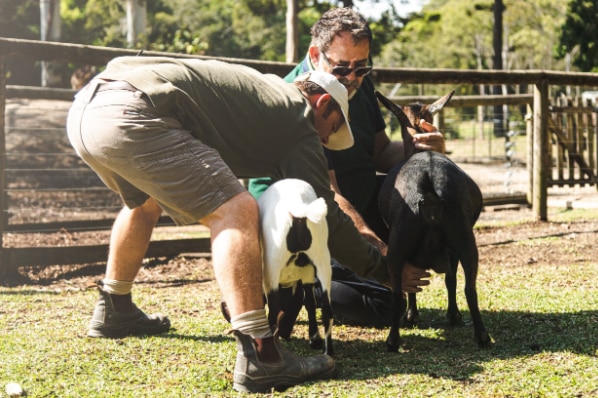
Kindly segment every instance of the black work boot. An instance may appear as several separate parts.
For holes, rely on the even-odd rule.
[[[309,357],[301,357],[291,352],[282,346],[277,336],[262,339],[258,342],[249,336],[233,329],[237,344],[237,353],[233,388],[238,391],[247,392],[269,392],[273,389],[277,391],[283,391],[290,387],[310,380],[327,379],[336,375],[336,367],[333,358],[327,355],[321,354]],[[264,346],[266,354],[262,356],[258,354],[258,344]]]
[[[115,308],[115,304],[112,296],[103,290],[100,284],[97,284],[100,296],[95,308],[92,318],[89,324],[88,337],[119,338],[132,335],[149,335],[156,334],[168,331],[170,327],[170,322],[168,318],[160,314],[147,315],[134,304],[130,302],[126,311],[122,312],[118,312]]]

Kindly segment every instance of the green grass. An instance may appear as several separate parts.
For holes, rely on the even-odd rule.
[[[459,279],[459,305],[468,324],[459,328],[447,328],[444,322],[445,294],[442,277],[435,274],[430,287],[419,298],[422,320],[418,328],[401,331],[404,344],[399,354],[387,353],[384,348],[385,330],[335,324],[334,335],[339,376],[334,380],[305,384],[273,396],[404,397],[588,397],[598,395],[598,266],[594,263],[507,267],[481,270],[478,283],[481,310],[487,327],[496,342],[492,349],[477,349],[462,290],[463,280]],[[218,307],[220,295],[210,273],[206,271],[188,284],[153,287],[151,282],[138,284],[135,291],[136,302],[147,311],[168,313],[175,329],[161,336],[115,340],[89,339],[85,337],[86,326],[97,295],[74,284],[69,290],[32,285],[12,288],[0,287],[0,391],[11,381],[20,383],[30,397],[167,397],[236,396],[231,386],[235,342],[225,331],[230,326],[222,320]],[[550,220],[568,222],[597,217],[596,210],[554,210]],[[303,313],[290,347],[304,355],[308,355],[306,321]]]
[[[272,395],[290,397],[423,397],[587,397],[598,395],[598,264],[565,264],[543,267],[526,266],[484,269],[477,280],[482,315],[496,345],[489,349],[479,349],[475,343],[460,278],[458,300],[467,324],[458,328],[447,328],[444,321],[446,301],[442,276],[433,275],[430,288],[419,296],[422,319],[418,329],[401,329],[404,346],[399,353],[387,353],[383,343],[387,330],[338,324],[333,330],[339,376],[333,380],[306,384]],[[110,340],[85,338],[86,327],[96,298],[96,292],[75,286],[71,289],[31,286],[0,288],[0,392],[11,381],[20,383],[30,397],[175,397],[238,396],[231,387],[235,342],[225,331],[229,326],[220,315],[218,290],[210,275],[204,275],[208,282],[191,281],[186,285],[154,287],[149,283],[136,285],[136,302],[146,311],[168,313],[175,329],[161,336]],[[305,314],[301,315],[294,338],[288,345],[302,354],[309,354]]]

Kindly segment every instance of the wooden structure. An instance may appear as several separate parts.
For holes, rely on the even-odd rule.
[[[393,68],[378,68],[373,71],[374,80],[381,83],[465,84],[528,84],[534,87],[533,95],[454,97],[450,106],[479,105],[528,104],[532,116],[528,130],[528,156],[529,186],[528,199],[538,220],[547,220],[547,188],[551,185],[596,185],[597,166],[596,115],[591,109],[574,104],[560,104],[550,105],[548,95],[550,85],[598,86],[598,74],[537,71],[498,71]],[[11,226],[8,220],[7,205],[8,197],[7,193],[5,111],[7,98],[39,98],[71,101],[74,91],[63,89],[48,91],[33,87],[6,87],[6,61],[15,54],[28,55],[32,61],[50,61],[57,60],[79,64],[102,65],[114,57],[124,55],[137,55],[139,51],[71,44],[0,38],[0,190],[0,248],[1,254],[0,275],[8,269],[24,265],[41,265],[94,262],[104,261],[108,245],[100,245],[88,247],[66,248],[5,248],[2,239],[2,233],[33,227]],[[166,256],[186,251],[209,251],[209,239],[190,239],[178,241],[152,242],[147,257]],[[262,72],[284,75],[294,68],[292,64],[241,59],[206,57],[144,51],[144,55],[210,59],[216,59],[250,66]],[[107,227],[113,220],[86,220],[86,225],[91,228]],[[55,228],[57,224],[67,228],[77,227],[68,221],[49,226]],[[400,98],[408,103],[416,98]],[[551,140],[556,144],[550,149]],[[423,101],[427,98],[417,97]]]
[[[549,161],[551,172],[548,176],[548,184],[552,186],[593,185],[598,185],[598,145],[597,141],[598,135],[597,114],[590,104],[574,103],[568,98],[558,98],[555,104],[549,108],[551,116],[548,120],[548,129],[552,142],[552,149],[549,153],[550,157]]]

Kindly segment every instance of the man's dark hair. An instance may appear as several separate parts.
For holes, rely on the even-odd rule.
[[[316,46],[323,52],[328,51],[331,43],[336,36],[344,32],[350,32],[352,39],[355,44],[367,39],[370,44],[372,40],[372,33],[365,18],[351,8],[333,8],[324,13],[318,21],[312,26],[311,31],[312,39],[311,44]]]
[[[328,92],[316,83],[306,80],[299,80],[294,82],[295,86],[306,94],[309,95],[324,94]],[[341,108],[337,101],[331,96],[331,100],[328,105],[323,115],[324,118],[327,118],[331,113],[336,111],[341,112]]]

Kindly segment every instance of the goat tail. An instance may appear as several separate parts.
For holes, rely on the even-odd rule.
[[[323,198],[319,198],[308,205],[306,216],[307,218],[314,223],[318,224],[326,217],[327,213],[327,206],[325,201]]]
[[[323,198],[319,198],[307,204],[302,203],[294,208],[290,212],[291,216],[297,218],[306,218],[315,224],[318,224],[323,221],[327,214],[327,206],[325,201]]]

